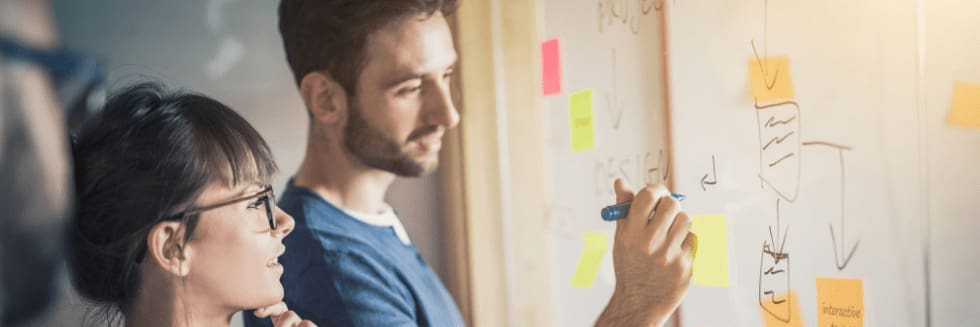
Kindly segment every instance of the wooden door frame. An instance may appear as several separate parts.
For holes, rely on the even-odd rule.
[[[546,148],[547,125],[544,116],[545,103],[540,91],[539,27],[540,23],[539,1],[517,0],[463,0],[453,22],[460,62],[455,86],[457,103],[461,113],[461,126],[447,136],[442,158],[445,220],[448,275],[446,283],[469,324],[475,326],[552,326],[550,248],[547,239],[547,206],[549,195],[546,170]]]

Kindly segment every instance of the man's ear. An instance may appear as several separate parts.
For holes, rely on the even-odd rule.
[[[165,221],[157,224],[151,229],[147,237],[147,252],[144,260],[152,260],[152,263],[156,264],[163,270],[180,277],[186,276],[189,272],[191,267],[189,251],[184,240],[185,230],[180,222],[170,221]]]
[[[312,118],[323,124],[336,124],[343,121],[346,117],[347,111],[347,97],[346,90],[326,72],[313,71],[305,75],[300,84],[300,92],[303,99],[304,103]]]

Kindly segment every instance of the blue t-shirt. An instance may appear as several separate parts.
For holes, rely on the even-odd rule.
[[[283,283],[285,292],[285,303],[302,317],[322,326],[462,326],[463,322],[457,307],[444,287],[413,245],[401,243],[393,228],[371,225],[356,219],[328,202],[312,190],[294,186],[291,180],[279,201],[280,208],[295,218],[295,229],[285,239],[286,253],[278,259],[284,267]],[[246,326],[272,326],[269,319],[258,319],[248,312],[243,315]]]

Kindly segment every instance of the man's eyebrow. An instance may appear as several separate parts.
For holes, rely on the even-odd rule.
[[[424,74],[416,72],[411,72],[409,73],[405,73],[397,75],[393,78],[387,83],[385,85],[385,89],[391,88],[408,81],[418,79],[423,79]]]

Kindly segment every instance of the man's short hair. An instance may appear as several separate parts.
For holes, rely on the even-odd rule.
[[[298,86],[307,74],[317,71],[325,71],[350,94],[355,94],[357,79],[366,62],[366,42],[369,35],[389,24],[420,15],[431,15],[438,11],[446,18],[454,14],[458,6],[458,0],[282,0],[279,7],[279,29],[282,37],[287,59]]]

